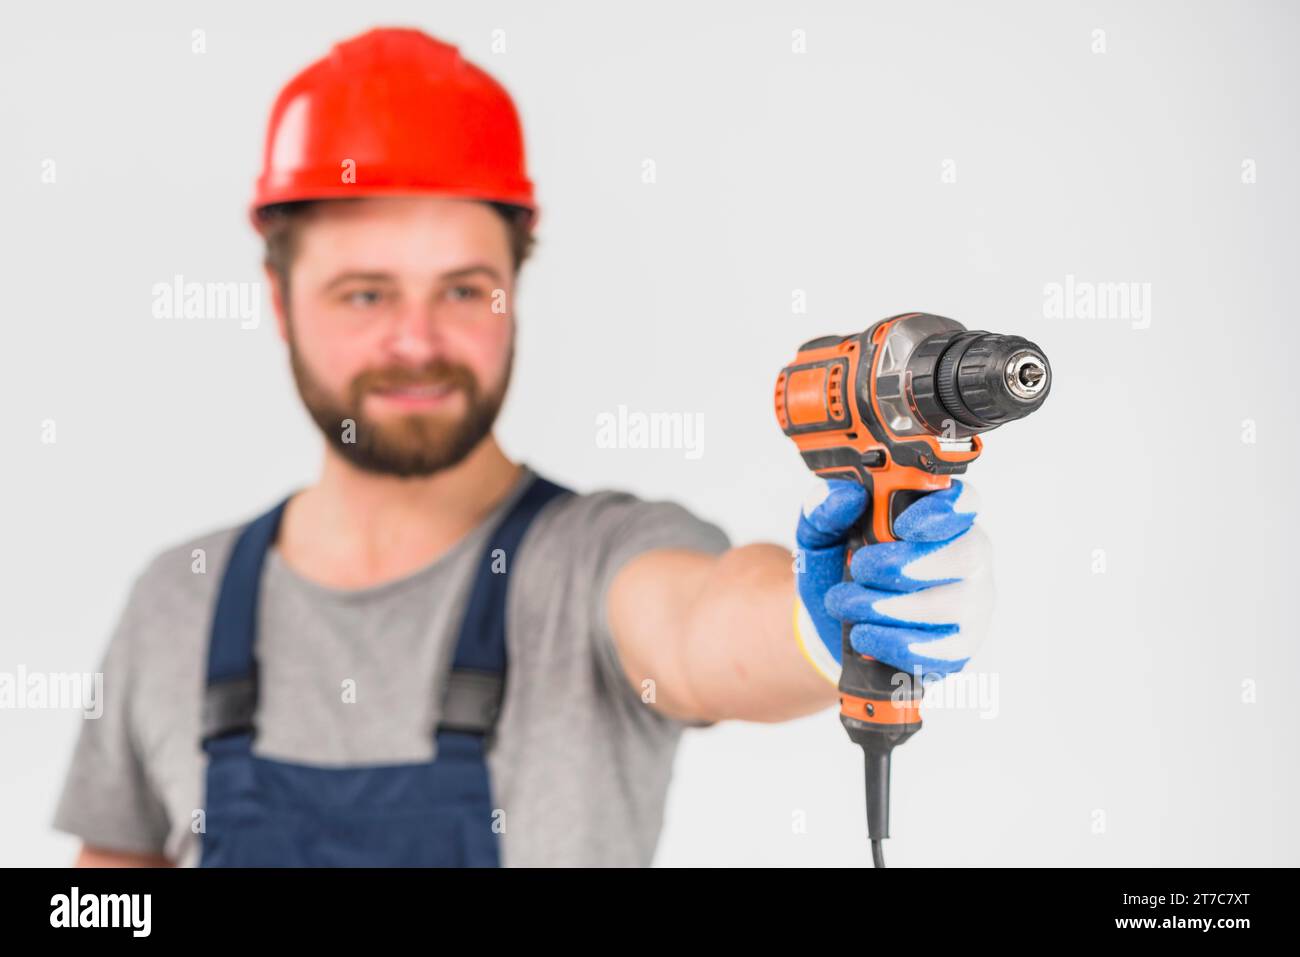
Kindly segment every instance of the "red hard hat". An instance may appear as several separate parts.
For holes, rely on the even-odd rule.
[[[285,86],[275,101],[267,132],[262,169],[251,210],[254,226],[260,226],[258,212],[267,205],[298,200],[393,194],[432,193],[510,203],[532,210],[531,224],[535,227],[539,212],[526,171],[522,129],[515,105],[506,89],[485,72],[462,58],[457,48],[413,29],[383,28],[337,43],[328,55],[304,69]]]

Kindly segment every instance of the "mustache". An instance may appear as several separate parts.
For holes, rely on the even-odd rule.
[[[399,366],[368,370],[357,375],[353,380],[351,388],[353,396],[358,398],[370,391],[409,387],[432,386],[448,386],[454,389],[461,389],[472,395],[477,391],[477,378],[467,366],[445,360],[437,360],[419,367]]]

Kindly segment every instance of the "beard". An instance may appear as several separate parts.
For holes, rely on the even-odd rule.
[[[499,388],[485,394],[471,369],[440,357],[420,367],[397,366],[361,372],[350,382],[341,400],[324,387],[308,369],[290,334],[289,343],[291,366],[300,397],[326,441],[345,459],[366,472],[403,478],[426,477],[460,463],[489,434],[501,408],[513,366],[513,341]],[[410,413],[377,420],[363,412],[366,395],[375,390],[422,386],[446,386],[465,395],[465,411],[456,419],[444,413]]]

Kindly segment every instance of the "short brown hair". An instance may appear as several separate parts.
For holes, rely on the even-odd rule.
[[[289,273],[297,252],[299,231],[302,223],[322,202],[337,202],[341,200],[303,200],[271,205],[259,211],[259,218],[265,243],[264,265],[278,279],[286,305],[289,297]],[[513,269],[515,276],[533,251],[536,240],[530,227],[531,212],[524,207],[484,200],[501,215],[508,227]]]

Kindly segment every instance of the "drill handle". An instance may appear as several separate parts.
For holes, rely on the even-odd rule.
[[[852,622],[842,624],[841,671],[838,686],[841,697],[841,718],[854,741],[869,749],[884,747],[889,751],[921,727],[920,704],[924,694],[921,684],[909,673],[854,650],[851,643]],[[861,547],[872,544],[866,537],[873,523],[870,515],[850,534],[846,549],[844,581],[852,581],[850,569],[853,554]],[[916,492],[918,497],[928,492]]]
[[[927,494],[951,487],[951,475],[929,473],[916,469],[894,465],[880,470],[863,469],[862,480],[870,497],[869,506],[859,529],[860,534],[850,539],[848,559],[859,545],[898,540],[894,532],[894,523],[906,508]]]

